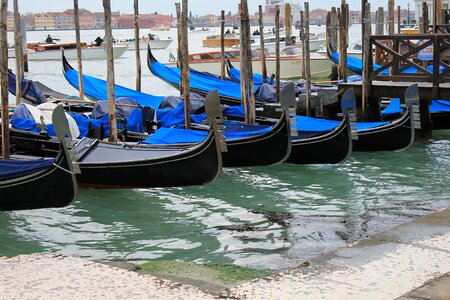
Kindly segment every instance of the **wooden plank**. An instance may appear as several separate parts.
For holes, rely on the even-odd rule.
[[[114,68],[113,45],[112,29],[111,18],[111,5],[110,0],[103,0],[104,13],[105,21],[106,45],[107,51],[107,78],[108,100],[108,118],[109,126],[110,130],[109,141],[116,143],[117,141],[117,124],[115,114],[115,82]]]
[[[75,34],[76,36],[77,54],[78,78],[79,86],[79,95],[81,99],[84,99],[84,88],[83,75],[82,60],[81,45],[80,30],[79,13],[78,0],[74,0],[74,12]]]
[[[2,159],[6,160],[10,158],[10,151],[9,130],[8,107],[9,103],[8,98],[8,54],[7,31],[7,20],[8,0],[1,0],[0,30],[0,49],[1,53],[0,76],[1,100],[1,114],[2,128],[1,126],[2,134]]]
[[[141,91],[142,66],[141,67],[140,45],[140,38],[139,17],[139,0],[134,0],[134,30],[135,48],[136,70],[136,89],[137,91]]]

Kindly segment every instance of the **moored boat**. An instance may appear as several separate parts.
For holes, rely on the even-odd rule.
[[[78,187],[70,155],[66,147],[63,131],[64,119],[62,108],[55,111],[53,118],[58,138],[55,142],[56,149],[55,158],[47,158],[28,156],[12,156],[12,159],[6,160],[0,160],[0,193],[1,197],[0,206],[0,211],[32,209],[58,207],[64,207],[76,200],[78,193]],[[14,149],[14,139],[11,144]]]
[[[294,47],[285,47],[282,52],[280,58],[280,74],[281,78],[298,78],[302,76],[301,70],[303,62],[301,54],[298,47]],[[213,74],[220,75],[221,57],[221,51],[212,51],[210,52],[206,52],[190,54],[188,57],[190,65],[196,70],[202,72],[208,72]],[[320,55],[316,55],[312,54],[310,60],[311,71],[314,78],[324,78],[330,75],[331,71],[332,63],[329,59]],[[254,49],[251,51],[252,55],[252,68],[255,73],[261,73],[261,49]],[[240,50],[225,50],[225,58],[230,61],[239,69],[240,59]],[[276,58],[273,56],[266,56],[266,63],[268,75],[276,72]],[[173,61],[165,64],[173,67],[177,63]]]
[[[203,46],[206,47],[215,47],[213,48],[221,47],[221,36],[219,35],[210,35],[205,38],[202,42]],[[225,34],[224,39],[224,43],[225,47],[231,47],[239,44],[240,42],[240,38],[238,34],[232,33],[228,33],[230,34]]]
[[[65,54],[68,59],[72,60],[76,60],[77,56],[76,43],[40,43],[38,44],[29,44],[27,53],[29,61],[37,60],[41,61],[48,60],[61,60],[61,48],[65,49]],[[86,43],[82,43],[82,58],[86,60],[93,60],[97,59],[101,60],[106,59],[107,55],[106,48],[102,46],[96,47],[92,46],[87,46]],[[113,53],[115,58],[119,58],[126,52],[128,47],[125,45],[115,45]],[[11,58],[15,58],[15,54]]]

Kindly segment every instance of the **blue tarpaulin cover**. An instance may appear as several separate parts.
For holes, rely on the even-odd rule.
[[[203,141],[206,137],[208,133],[207,131],[190,130],[175,128],[160,128],[153,134],[150,137],[140,143],[151,144],[166,144],[189,143],[194,143]],[[226,126],[225,130],[225,134],[226,140],[231,140],[240,138],[244,138],[266,133],[271,131],[272,127],[270,126],[255,126],[239,124],[231,124]]]
[[[337,127],[340,123],[340,121],[331,120],[327,120],[297,115],[296,117],[297,121],[297,129],[301,131],[330,131]],[[390,122],[356,122],[356,130],[361,130],[373,128],[388,124]]]
[[[357,58],[355,57],[349,56],[348,55],[347,60],[348,69],[355,73],[360,75],[362,74],[363,64],[362,59]],[[412,74],[419,73],[417,69],[413,67],[409,67],[402,72],[402,74]],[[339,53],[335,51],[335,52],[332,53],[331,59],[334,63],[338,64],[339,62]],[[389,69],[386,69],[381,72],[382,75],[389,75]],[[374,70],[377,70],[382,67],[382,66],[375,64],[374,65]],[[433,65],[429,65],[427,69],[431,72],[433,72]],[[440,67],[440,72],[442,72],[446,69],[441,66]]]
[[[47,102],[45,96],[32,80],[25,79],[21,79],[21,96],[35,104],[39,104]],[[11,94],[16,95],[16,75],[9,70],[8,73],[8,90]]]
[[[194,89],[208,92],[214,89],[218,89],[220,95],[229,97],[237,99],[241,99],[241,95],[240,84],[235,82],[228,81],[224,81],[220,79],[212,77],[204,76],[200,76],[195,73],[190,73],[190,86]],[[156,76],[175,84],[179,85],[180,77],[180,71],[178,68],[166,66],[156,61],[152,62],[151,69]],[[255,92],[259,87],[255,85]]]
[[[164,97],[160,96],[156,96],[136,91],[119,85],[115,85],[115,98],[126,97],[133,99],[142,106],[150,106],[156,108],[158,108],[162,101]],[[106,81],[101,79],[96,78],[91,76],[83,75],[84,91],[86,95],[95,99],[100,100],[107,100],[107,90]],[[64,75],[67,81],[74,87],[78,90],[78,72],[75,70],[69,70],[64,73]]]
[[[31,174],[39,172],[47,169],[53,165],[55,159],[41,159],[37,160],[0,160],[0,180],[5,180],[12,179]]]
[[[400,106],[400,99],[398,98],[393,98],[390,103],[381,113],[382,116],[385,117],[395,114],[398,114],[403,112],[403,110]],[[450,101],[444,100],[433,100],[429,107],[430,111],[430,113],[449,112],[450,112]]]

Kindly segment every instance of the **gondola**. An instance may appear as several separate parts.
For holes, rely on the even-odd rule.
[[[78,191],[78,187],[71,159],[65,144],[63,130],[65,120],[63,111],[59,109],[55,111],[53,118],[58,138],[57,144],[58,150],[55,158],[30,157],[26,156],[18,157],[16,156],[9,160],[0,160],[0,210],[4,211],[34,209],[45,208],[57,208],[67,206],[77,199]]]
[[[353,151],[382,151],[399,150],[407,148],[411,144],[414,139],[414,135],[411,134],[411,128],[412,116],[411,111],[406,110],[405,113],[399,113],[397,117],[383,122],[358,122],[355,124],[358,137],[359,138],[353,141]],[[229,72],[236,79],[240,78],[239,70],[234,69],[230,63],[228,66]],[[344,101],[344,97],[350,97],[354,100],[354,93],[352,89],[349,89],[345,96],[343,95],[341,101]],[[407,94],[411,96],[415,93],[415,89],[411,88]],[[440,108],[442,111],[442,104]],[[439,120],[438,123],[440,125]]]
[[[77,142],[72,149],[76,161],[80,167],[81,173],[76,176],[81,187],[108,188],[136,188],[169,187],[206,184],[218,177],[222,169],[221,142],[217,121],[220,116],[208,115],[208,121],[211,125],[207,136],[203,141],[195,145],[142,145],[135,143],[111,143],[89,138],[84,138]],[[29,151],[35,149],[51,149],[45,152],[50,153],[56,141],[46,135],[11,130],[11,142],[17,151]],[[212,91],[205,100],[212,105],[219,105],[217,92]]]
[[[247,132],[246,136],[226,140],[228,151],[222,154],[224,167],[235,167],[258,166],[271,165],[284,162],[288,158],[291,151],[290,129],[289,116],[287,111],[289,106],[295,106],[295,96],[292,98],[283,97],[282,102],[287,104],[282,106],[282,116],[269,128],[257,125],[253,126],[240,125],[236,126],[231,125],[226,127],[225,130],[233,128],[239,130],[252,130]],[[94,78],[90,76],[83,75],[85,84],[85,93],[98,100],[106,99],[106,82],[100,79]],[[76,88],[78,88],[78,72],[74,70],[63,56],[64,75],[68,82]],[[139,100],[142,96],[140,92],[130,90],[129,94],[125,93],[128,89],[116,85],[116,88],[123,90],[122,95],[133,99],[136,95]],[[285,87],[289,89],[294,87]],[[264,133],[259,132],[264,131]]]

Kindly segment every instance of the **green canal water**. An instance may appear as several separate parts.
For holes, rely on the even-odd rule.
[[[354,153],[347,162],[337,165],[317,165],[301,166],[286,164],[269,167],[226,169],[218,180],[205,186],[178,188],[121,190],[82,189],[78,200],[68,208],[0,213],[0,256],[12,256],[25,253],[55,252],[98,260],[122,260],[136,262],[159,260],[178,260],[189,262],[231,263],[242,266],[279,270],[294,266],[309,258],[380,231],[433,212],[450,205],[450,131],[439,133],[431,142],[417,142],[404,152]]]

